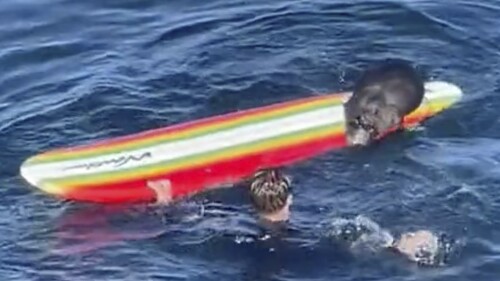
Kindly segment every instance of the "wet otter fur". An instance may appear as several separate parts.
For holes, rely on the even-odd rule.
[[[423,79],[408,62],[401,60],[387,60],[365,71],[355,85],[352,95],[344,105],[346,121],[346,136],[348,145],[353,146],[364,146],[368,145],[389,131],[394,128],[401,128],[402,122],[404,117],[419,107],[423,99],[425,91]]]

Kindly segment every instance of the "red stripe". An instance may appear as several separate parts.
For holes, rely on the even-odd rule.
[[[411,115],[413,116],[406,116],[403,121],[404,127],[409,127],[419,123],[423,121],[423,120],[432,116],[432,112],[426,112],[426,113]],[[398,127],[395,127],[388,130],[388,131],[384,133],[379,135],[378,139],[382,139],[388,135],[398,130]]]

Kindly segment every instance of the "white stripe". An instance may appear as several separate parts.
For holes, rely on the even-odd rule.
[[[30,166],[24,167],[22,173],[32,178],[36,178],[37,181],[49,178],[61,178],[70,176],[100,173],[138,167],[181,158],[261,140],[281,136],[286,134],[319,127],[327,125],[332,125],[343,120],[343,107],[339,106],[332,106],[325,108],[311,111],[259,123],[250,124],[225,131],[197,137],[185,140],[176,141],[161,145],[134,150],[128,152],[118,153],[91,158],[83,160],[70,160],[53,163],[48,163],[34,164]],[[123,165],[118,168],[113,165],[105,165],[88,171],[85,167],[66,170],[68,167],[72,167],[92,162],[97,162],[124,157],[131,155],[142,155],[150,151],[152,156],[141,161],[131,161]]]

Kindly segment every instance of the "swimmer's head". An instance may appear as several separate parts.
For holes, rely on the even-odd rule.
[[[444,264],[447,260],[448,257],[451,252],[452,241],[444,235],[439,236],[427,230],[418,230],[420,231],[404,233],[394,244],[394,248],[411,260],[421,265],[426,265],[435,266]]]
[[[288,210],[292,199],[291,197],[290,182],[289,178],[277,169],[268,169],[260,171],[254,175],[250,185],[250,198],[253,205],[259,214],[271,220],[284,220],[288,219]]]

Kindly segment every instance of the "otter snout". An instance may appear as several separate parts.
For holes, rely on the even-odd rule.
[[[364,129],[355,129],[347,133],[347,142],[349,146],[365,146],[369,144],[372,138],[371,134],[366,130]]]

